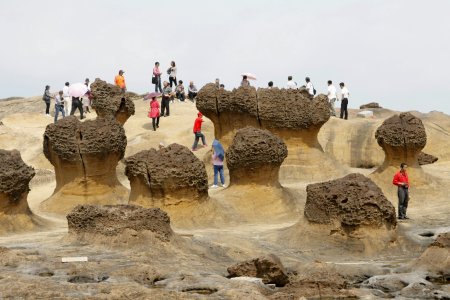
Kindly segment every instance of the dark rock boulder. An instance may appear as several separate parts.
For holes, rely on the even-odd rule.
[[[437,157],[423,152],[420,152],[418,157],[418,161],[419,165],[422,165],[431,164],[437,161],[438,159]]]
[[[377,108],[381,108],[377,102],[371,102],[360,106],[360,109],[364,109]]]

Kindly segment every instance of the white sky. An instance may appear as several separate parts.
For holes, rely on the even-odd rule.
[[[198,88],[218,77],[228,90],[239,85],[241,72],[250,72],[257,75],[258,81],[252,83],[257,86],[266,86],[271,79],[279,87],[284,87],[289,74],[300,84],[304,84],[304,77],[309,76],[319,92],[326,92],[326,82],[329,78],[336,84],[344,80],[350,91],[350,108],[374,101],[385,107],[402,111],[417,110],[424,112],[435,110],[450,113],[450,85],[447,81],[450,77],[450,1],[444,0],[417,1],[413,0],[296,0],[208,0],[173,1],[151,0],[82,0],[72,1],[40,0],[0,0],[0,36],[2,41],[0,49],[0,97],[41,95],[46,84],[51,85],[53,92],[61,89],[65,81],[81,82],[88,76],[92,81],[97,77],[112,82],[119,69],[124,69],[128,90],[141,93],[153,90],[151,75],[154,62],[159,60],[163,72],[174,59],[178,68],[178,79],[185,81],[194,80]]]

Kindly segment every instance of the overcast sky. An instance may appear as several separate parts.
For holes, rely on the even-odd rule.
[[[450,0],[423,1],[409,0],[309,0],[223,0],[159,1],[149,0],[86,0],[68,1],[44,0],[36,1],[14,0],[0,0],[0,30],[2,42],[0,48],[1,82],[0,97],[41,95],[46,84],[51,85],[53,91],[61,90],[65,81],[81,82],[88,76],[92,81],[97,77],[112,82],[119,69],[124,69],[128,90],[140,93],[152,90],[151,75],[154,62],[159,61],[164,71],[173,59],[178,65],[178,78],[186,82],[193,80],[199,88],[217,77],[230,89],[239,85],[241,72],[250,72],[257,75],[258,80],[252,84],[265,87],[270,79],[279,87],[285,87],[288,75],[292,75],[297,83],[304,84],[304,77],[309,76],[318,92],[326,92],[326,80],[331,79],[334,83],[345,82],[350,91],[349,106],[353,108],[365,103],[374,101],[385,107],[402,111],[417,110],[424,112],[435,110],[450,113],[450,33]]]

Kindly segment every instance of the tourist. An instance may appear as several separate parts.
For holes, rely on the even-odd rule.
[[[70,114],[70,110],[72,105],[72,99],[70,95],[69,94],[69,82],[66,82],[64,87],[63,88],[63,94],[65,111],[65,115],[69,115]]]
[[[220,79],[218,78],[215,79],[215,84],[216,88],[220,88]]]
[[[220,91],[224,91],[225,85],[224,84],[220,84],[219,89]]]
[[[198,142],[200,138],[202,139],[202,143],[205,148],[207,145],[206,143],[204,134],[202,134],[201,129],[202,123],[203,121],[202,116],[203,116],[201,112],[199,112],[197,117],[194,123],[193,132],[195,136],[195,138],[194,143],[192,147],[192,151],[196,151],[197,149]]]
[[[118,74],[118,76],[117,74],[114,81],[115,83],[115,85],[122,89],[122,92],[125,92],[126,90],[126,85],[124,75],[123,76],[124,72],[123,70],[120,70]]]
[[[403,162],[400,165],[400,169],[394,176],[393,180],[393,184],[398,187],[398,219],[410,219],[406,215],[406,211],[408,206],[409,194],[409,184],[408,175],[406,171],[407,164]]]
[[[86,77],[85,82],[86,87],[87,85],[88,91],[82,98],[82,103],[84,110],[86,113],[90,113],[90,109],[89,108],[91,104],[90,101],[91,96],[90,87],[89,78],[87,78]]]
[[[53,97],[50,92],[50,86],[48,85],[46,85],[45,90],[43,95],[43,99],[45,103],[46,107],[45,114],[46,116],[50,117],[49,111],[51,98],[53,98]]]
[[[172,88],[172,86],[176,87],[177,83],[177,69],[176,65],[174,61],[171,61],[171,65],[168,70],[169,78],[170,87]]]
[[[341,89],[341,100],[340,117],[342,120],[343,116],[346,121],[348,118],[348,108],[347,110],[348,104],[349,92],[347,88],[343,82],[342,82],[339,84]]]
[[[273,81],[269,81],[268,84],[268,88],[271,89],[273,88]]]
[[[176,96],[178,99],[178,101],[180,101],[184,102],[185,100],[185,94],[184,90],[183,81],[181,80],[179,80],[176,89]]]
[[[243,75],[242,78],[242,80],[240,86],[242,87],[246,87],[250,86],[250,83],[247,77],[247,75]]]
[[[332,83],[331,79],[330,81],[329,79],[327,83],[328,85],[327,95],[329,102],[330,106],[330,110],[331,116],[336,116],[335,107],[336,97],[337,99],[336,93],[336,89]]]
[[[225,154],[224,149],[220,142],[219,141],[215,139],[212,144],[212,160],[214,171],[214,182],[211,188],[217,188],[218,186],[218,176],[220,173],[220,177],[221,185],[222,187],[226,187],[225,182],[223,166],[223,163]]]
[[[188,89],[188,96],[191,101],[194,102],[194,99],[197,95],[198,91],[193,81],[190,81]]]
[[[163,91],[161,103],[161,116],[166,117],[168,117],[170,114],[170,106],[169,108],[170,103],[170,99],[172,95],[172,90],[167,81],[164,81],[163,86]]]
[[[314,96],[316,93],[316,91],[312,83],[311,82],[309,77],[307,77],[305,78],[306,84],[306,89],[310,95]]]
[[[160,112],[160,106],[156,98],[154,96],[150,102],[150,110],[148,115],[152,120],[152,122],[153,130],[156,131],[156,128],[159,128]]]
[[[65,117],[64,104],[64,94],[62,90],[55,96],[55,109],[54,122],[55,124],[57,122],[59,111],[60,113],[61,111],[63,119]]]
[[[159,68],[159,62],[155,62],[155,66],[153,69],[153,76],[152,83],[156,84],[155,85],[155,92],[159,92],[162,93],[161,80],[161,72]]]
[[[293,81],[293,77],[292,76],[288,76],[288,81],[286,85],[287,89],[297,89],[297,83]]]
[[[80,97],[72,97],[72,106],[70,114],[71,116],[74,115],[76,109],[78,109],[80,113],[80,119],[83,119],[83,107],[82,103],[80,99]]]

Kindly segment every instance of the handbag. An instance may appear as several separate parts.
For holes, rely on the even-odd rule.
[[[158,82],[157,78],[158,77],[154,76],[152,78],[152,84],[157,84]]]

